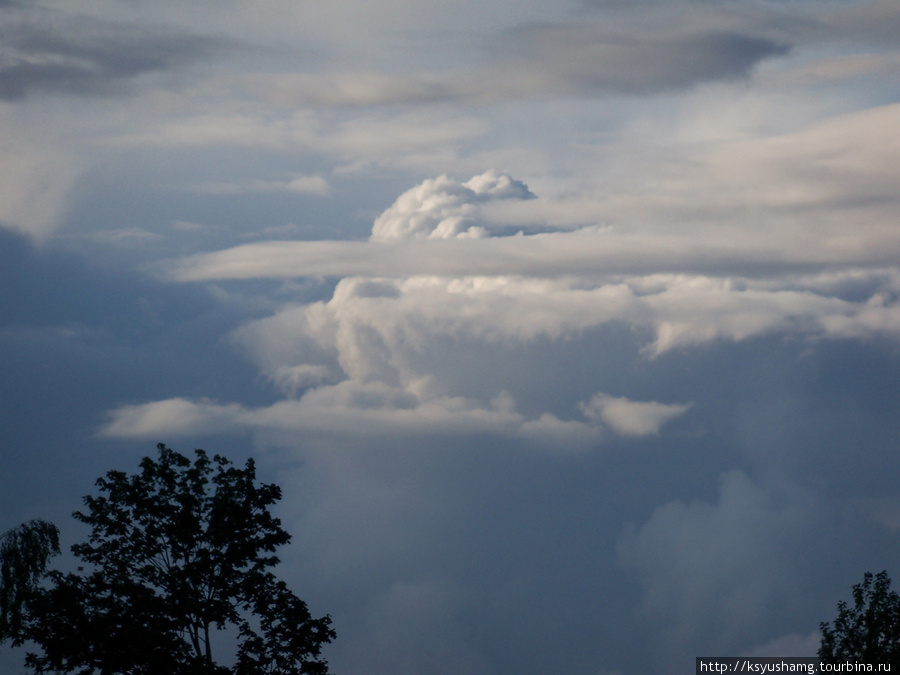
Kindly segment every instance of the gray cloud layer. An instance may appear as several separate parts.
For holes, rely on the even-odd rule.
[[[763,59],[786,54],[788,47],[766,38],[722,30],[707,30],[700,26],[693,31],[680,34],[667,30],[652,31],[638,38],[625,28],[620,33],[603,25],[601,24],[527,26],[509,35],[510,50],[500,57],[518,65],[523,77],[529,72],[546,90],[558,93],[584,95],[589,92],[644,94],[688,87],[699,83],[744,76]]]
[[[143,74],[176,69],[208,58],[223,48],[222,41],[193,35],[161,26],[153,27],[112,23],[88,16],[72,16],[57,10],[26,9],[12,3],[0,20],[0,100],[18,101],[35,92],[50,92],[87,96],[106,95],[119,92],[130,81]]]

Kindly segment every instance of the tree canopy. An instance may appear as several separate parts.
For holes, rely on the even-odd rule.
[[[890,588],[891,582],[886,570],[875,575],[866,571],[862,582],[853,586],[853,607],[842,601],[838,602],[838,615],[833,625],[827,622],[820,624],[822,635],[818,656],[826,663],[836,663],[848,660],[865,663],[900,663],[900,596]]]
[[[17,645],[26,621],[29,598],[37,589],[51,557],[59,553],[59,532],[55,525],[43,520],[33,520],[11,529],[0,536],[0,643],[8,639]]]
[[[90,539],[71,548],[86,565],[75,573],[50,572],[47,586],[30,604],[31,621],[25,635],[41,649],[25,658],[37,674],[58,671],[80,674],[175,675],[291,675],[328,673],[327,662],[320,657],[321,646],[334,638],[330,617],[312,618],[305,603],[269,570],[280,561],[273,552],[291,539],[268,509],[282,497],[278,485],[258,484],[252,459],[241,470],[219,455],[211,457],[199,449],[192,460],[159,443],[157,459],[144,458],[136,475],[113,470],[97,481],[100,495],[84,497],[85,510],[73,516],[90,527]],[[216,658],[216,632],[223,631],[237,646],[222,665]]]

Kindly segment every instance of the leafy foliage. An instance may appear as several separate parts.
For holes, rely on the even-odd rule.
[[[20,637],[25,624],[28,601],[35,592],[51,557],[59,553],[59,532],[54,524],[41,520],[33,520],[5,532],[0,538],[0,641],[11,639],[14,644],[21,644]]]
[[[833,626],[826,621],[821,624],[822,637],[818,654],[824,663],[836,663],[846,661],[869,663],[900,663],[900,596],[890,589],[891,581],[885,570],[875,575],[866,571],[862,583],[853,586],[853,608],[843,601],[838,602],[838,615]]]
[[[321,646],[335,637],[329,616],[313,620],[307,608],[269,569],[279,562],[273,551],[291,538],[268,508],[282,497],[278,485],[257,484],[253,460],[240,470],[222,457],[197,450],[194,461],[160,444],[158,459],[145,458],[135,476],[112,470],[96,482],[101,496],[85,496],[86,511],[73,514],[92,529],[89,541],[73,546],[73,553],[91,566],[89,572],[48,574],[52,585],[33,602],[34,623],[28,637],[40,646],[43,654],[29,654],[26,662],[38,673],[61,671],[89,675],[93,673],[138,675],[313,674],[328,673],[327,663],[319,658]],[[218,665],[213,658],[214,632],[230,627],[239,635],[233,667]]]

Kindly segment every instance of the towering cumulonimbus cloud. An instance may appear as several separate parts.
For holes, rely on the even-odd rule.
[[[797,275],[790,266],[767,275],[746,276],[705,274],[704,253],[695,261],[686,249],[674,249],[672,256],[686,255],[683,273],[645,273],[665,260],[662,249],[643,262],[619,255],[616,271],[577,262],[637,237],[638,242],[669,236],[586,226],[545,231],[550,224],[536,216],[532,232],[526,234],[519,219],[511,230],[507,208],[539,200],[524,183],[494,169],[460,182],[446,175],[424,181],[401,195],[375,221],[368,242],[333,242],[349,257],[331,259],[337,270],[347,267],[328,300],[288,306],[236,329],[231,337],[287,399],[281,404],[257,410],[202,401],[192,403],[182,400],[128,407],[114,413],[106,434],[139,435],[164,431],[168,411],[174,414],[172,431],[215,427],[216,420],[232,419],[230,426],[346,430],[359,427],[341,420],[369,418],[369,429],[442,428],[456,419],[456,429],[550,439],[553,429],[579,446],[600,440],[599,430],[625,437],[656,436],[667,423],[689,414],[691,402],[642,400],[598,386],[574,396],[559,393],[553,410],[532,403],[535,392],[491,384],[490,373],[451,361],[462,356],[473,362],[497,349],[527,352],[536,341],[576,345],[613,326],[626,326],[635,334],[643,360],[721,342],[741,342],[781,332],[811,339],[900,334],[896,271],[880,268]],[[509,242],[517,253],[516,261],[493,256],[493,274],[450,274],[445,270],[470,263],[469,255]],[[266,274],[267,248],[241,247],[222,254],[223,265],[239,274],[247,251],[250,275]],[[272,254],[302,260],[324,242],[299,242],[296,249],[279,244]],[[518,261],[541,259],[558,271],[540,276],[521,273]],[[419,244],[449,268],[422,274]],[[203,256],[181,269],[214,270],[215,257]],[[393,275],[365,274],[390,267],[396,261],[400,266]],[[734,255],[742,255],[745,240],[730,245]],[[310,273],[301,261],[294,274]],[[848,288],[866,288],[862,296]]]

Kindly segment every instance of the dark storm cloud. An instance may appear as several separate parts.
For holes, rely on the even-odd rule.
[[[898,400],[884,384],[900,372],[895,349],[850,342],[811,351],[804,345],[772,337],[635,362],[634,336],[599,332],[548,351],[545,343],[495,351],[507,370],[535,380],[534,388],[560,393],[558,384],[651,393],[656,398],[689,397],[697,416],[664,437],[613,439],[595,452],[568,454],[526,452],[519,444],[492,435],[368,438],[361,444],[300,433],[291,442],[304,446],[303,462],[284,477],[287,529],[300,535],[289,565],[316,605],[330,608],[342,633],[329,658],[338,672],[437,673],[435,650],[466,662],[459,672],[524,673],[670,673],[674,656],[686,662],[705,650],[738,651],[790,633],[812,634],[864,566],[889,565],[899,549],[895,536],[845,503],[864,493],[864,481],[880,470],[885,477],[877,495],[885,498],[898,460],[889,443],[899,424],[888,413]],[[846,371],[866,372],[884,369],[876,382],[863,377],[844,383]],[[886,393],[881,410],[857,410],[880,390]],[[476,366],[507,384],[506,375],[485,359]],[[474,350],[462,348],[448,359],[461,363]]]
[[[84,17],[69,16],[49,11],[27,10],[10,2],[0,16],[0,100],[12,101],[21,100],[38,91],[90,96],[111,94],[120,91],[127,81],[145,73],[177,69],[208,57],[225,46],[222,41],[158,27],[120,24]]]
[[[96,477],[109,468],[111,458],[99,452],[95,433],[104,411],[122,399],[141,400],[146,396],[165,395],[188,388],[204,396],[226,387],[236,396],[252,395],[255,373],[225,345],[216,343],[220,334],[247,317],[234,308],[223,309],[202,289],[174,288],[149,281],[134,274],[96,270],[71,255],[34,247],[27,239],[0,228],[0,427],[3,431],[4,448],[0,455],[0,474],[5,480],[0,495],[0,530],[32,517],[50,517],[62,524]],[[146,444],[137,451],[145,453],[152,448]]]

